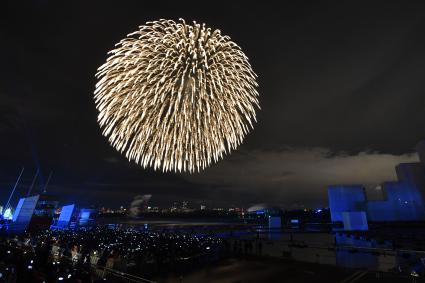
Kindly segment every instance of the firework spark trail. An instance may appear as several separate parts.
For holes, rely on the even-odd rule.
[[[224,154],[236,149],[253,126],[256,116],[255,110],[259,108],[256,76],[240,47],[227,36],[222,36],[220,30],[213,30],[195,22],[191,25],[181,21],[161,20],[147,23],[118,43],[115,49],[109,52],[110,56],[104,64],[98,68],[95,95],[95,104],[99,112],[98,121],[103,130],[103,134],[118,151],[125,152],[126,157],[145,167],[151,167],[165,171],[199,171],[222,158]]]

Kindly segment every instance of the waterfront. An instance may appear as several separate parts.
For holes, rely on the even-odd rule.
[[[425,228],[420,224],[399,223],[393,226],[373,225],[370,231],[357,232],[333,231],[324,223],[320,229],[317,224],[312,227],[307,225],[302,229],[297,229],[287,226],[280,229],[270,229],[265,225],[257,223],[245,223],[241,221],[230,221],[222,222],[212,220],[208,221],[196,219],[131,220],[120,220],[111,227],[127,226],[156,231],[178,231],[194,233],[198,235],[208,235],[225,239],[233,245],[237,242],[242,242],[242,250],[245,242],[262,242],[262,256],[278,259],[283,259],[301,262],[335,266],[352,269],[365,269],[378,272],[389,272],[409,275],[413,273],[424,273],[425,241],[421,235],[425,235]],[[243,255],[247,251],[241,251],[237,253]]]
[[[73,230],[40,231],[32,235],[28,234],[1,241],[0,252],[4,262],[0,266],[0,272],[13,282],[13,278],[28,278],[27,282],[55,282],[61,278],[89,282],[96,279],[105,279],[110,282],[124,282],[130,278],[135,282],[199,282],[258,282],[264,280],[268,282],[309,282],[313,279],[327,278],[328,282],[367,282],[378,277],[383,282],[403,282],[413,279],[422,283],[424,252],[401,250],[394,250],[377,246],[375,242],[353,235],[295,231],[288,232],[260,230],[255,233],[237,234],[238,230],[226,235],[215,233],[211,230],[208,235],[201,235],[196,231],[180,230],[146,229],[141,225],[139,229],[119,227],[103,227]]]

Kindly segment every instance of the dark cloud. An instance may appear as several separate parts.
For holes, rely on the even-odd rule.
[[[242,154],[236,153],[232,156],[237,162],[226,160],[219,164],[200,174],[186,176],[187,180],[200,185],[223,186],[230,188],[235,192],[248,193],[258,196],[254,199],[244,199],[244,202],[256,203],[258,199],[279,205],[292,207],[294,203],[302,203],[306,205],[327,206],[327,186],[331,184],[362,184],[368,187],[375,187],[385,181],[391,181],[396,179],[395,172],[395,165],[404,162],[418,162],[417,154],[406,154],[400,155],[384,154],[376,152],[361,152],[355,155],[350,155],[346,153],[337,153],[330,156],[328,149],[320,148],[294,148],[282,151],[271,151],[257,150]]]

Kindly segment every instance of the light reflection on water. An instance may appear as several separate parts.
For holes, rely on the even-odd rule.
[[[425,264],[425,252],[394,250],[391,241],[378,241],[363,237],[346,235],[341,233],[321,232],[306,232],[282,230],[269,230],[267,226],[249,225],[242,223],[214,222],[202,221],[142,221],[132,221],[124,224],[145,229],[153,229],[177,231],[195,233],[199,235],[212,235],[230,240],[235,239],[260,240],[264,242],[264,254],[270,256],[281,257],[285,255],[295,260],[334,265],[351,268],[366,268],[372,270],[402,272],[408,274],[414,270],[419,273],[423,272]]]

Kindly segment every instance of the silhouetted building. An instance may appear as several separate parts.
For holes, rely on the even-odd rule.
[[[59,202],[57,197],[54,195],[44,192],[42,192],[39,196],[39,198],[34,211],[34,215],[39,216],[43,216],[53,218],[55,211],[58,206]]]
[[[425,140],[420,141],[418,144],[417,144],[415,148],[417,152],[421,163],[424,164],[425,164]]]

